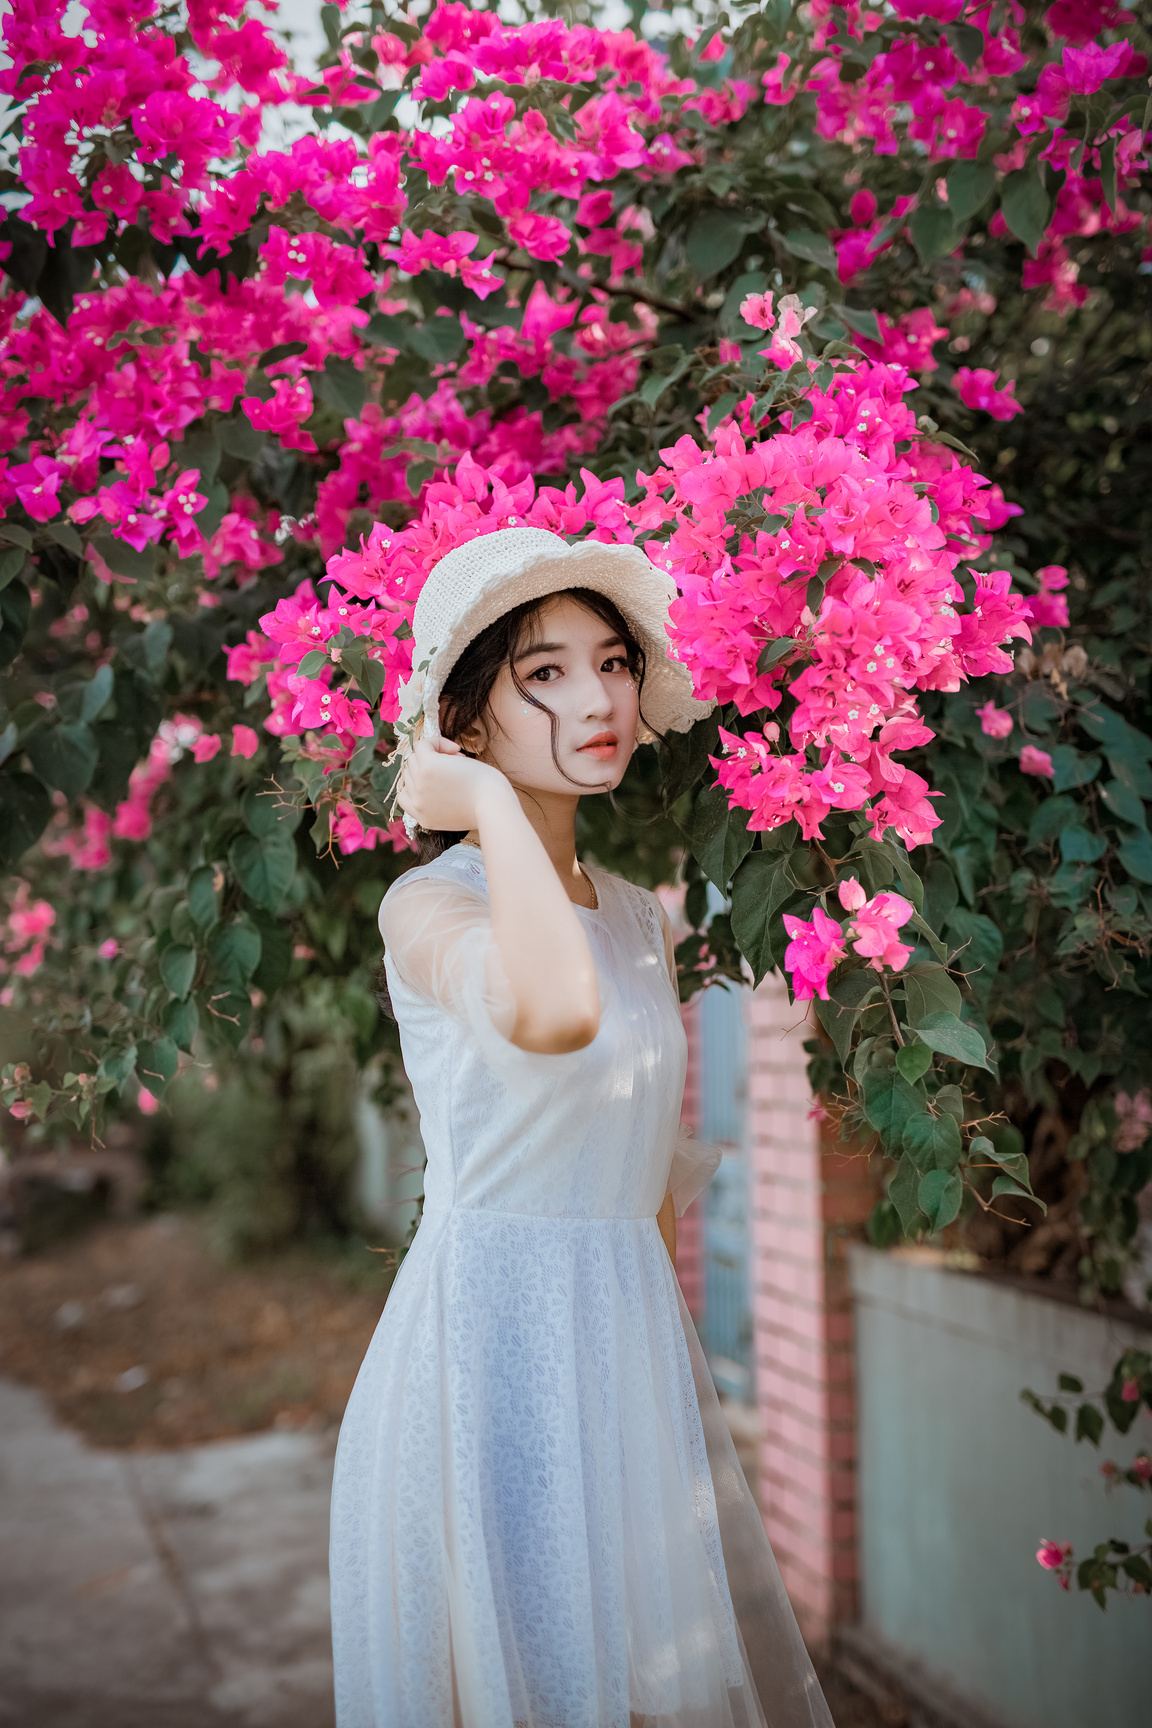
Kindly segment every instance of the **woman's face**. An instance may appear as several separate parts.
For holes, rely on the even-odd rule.
[[[640,701],[623,640],[607,623],[570,596],[558,596],[544,603],[517,650],[514,670],[527,691],[557,717],[556,760],[553,756],[550,715],[523,697],[506,665],[493,686],[481,735],[462,738],[459,742],[502,771],[517,787],[572,796],[582,787],[589,792],[607,791],[619,785],[635,747]]]

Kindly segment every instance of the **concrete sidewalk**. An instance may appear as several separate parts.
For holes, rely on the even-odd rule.
[[[39,1394],[0,1380],[0,1728],[329,1728],[333,1721],[327,1573],[328,1505],[334,1438],[274,1433],[165,1453],[100,1453],[58,1425]]]

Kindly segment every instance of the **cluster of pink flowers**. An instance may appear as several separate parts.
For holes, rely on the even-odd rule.
[[[3,924],[3,933],[0,937],[0,976],[6,974],[13,978],[29,977],[37,971],[43,962],[48,935],[56,921],[56,911],[46,900],[32,900],[29,884],[18,878]],[[0,991],[0,1006],[10,1006],[14,995],[13,984],[7,983]]]
[[[840,904],[851,916],[844,926],[817,904],[809,921],[787,913],[783,925],[791,939],[785,951],[784,968],[791,976],[794,996],[797,1000],[828,999],[828,979],[838,963],[847,957],[849,944],[875,971],[902,971],[914,949],[899,940],[899,932],[915,913],[912,904],[896,893],[883,890],[869,899],[858,879],[848,878],[837,886]]]
[[[0,297],[0,451],[28,438],[27,398],[48,403],[50,428],[0,472],[0,511],[19,506],[37,523],[72,522],[97,573],[119,583],[108,541],[201,564],[205,578],[250,582],[289,536],[320,545],[330,581],[281,601],[229,656],[230,677],[268,692],[268,729],[342,769],[376,718],[342,674],[341,652],[357,638],[383,669],[382,717],[394,719],[411,652],[406,626],[429,564],[460,539],[515,521],[640,543],[677,581],[673,644],[699,689],[759,723],[724,733],[719,779],[761,830],[793,820],[812,838],[833,810],[867,810],[874,834],[891,827],[911,845],[928,839],[937,823],[926,782],[895,758],[929,739],[915,696],[1011,666],[1002,644],[1067,617],[1060,570],[1042,572],[1039,596],[1013,596],[1006,572],[967,573],[1015,508],[944,445],[919,436],[907,397],[946,330],[926,308],[880,319],[865,359],[796,388],[811,416],[766,439],[750,391],[717,430],[667,449],[627,506],[623,481],[537,488],[533,475],[567,468],[601,441],[611,405],[633,389],[657,319],[638,299],[628,322],[609,317],[653,233],[651,216],[613,188],[622,175],[657,180],[704,161],[697,125],[730,125],[756,100],[785,105],[800,88],[789,53],[752,82],[677,79],[667,57],[634,35],[551,21],[517,27],[458,3],[437,5],[418,37],[364,24],[315,85],[295,75],[265,25],[235,0],[191,0],[186,23],[199,57],[194,66],[155,0],[87,0],[79,17],[16,0],[5,18],[3,91],[25,102],[19,171],[32,198],[20,214],[52,240],[69,221],[76,246],[143,224],[161,246],[177,239],[211,263],[261,221],[258,274],[245,280],[186,272],[81,295],[66,330],[15,291]],[[939,159],[975,156],[991,109],[1004,110],[1025,62],[1016,3],[994,32],[987,3],[899,0],[908,31],[850,81],[839,73],[881,16],[855,7],[840,15],[821,1],[809,20],[819,60],[804,75],[824,135],[891,153],[900,129]],[[1142,69],[1124,44],[1095,42],[1120,22],[1111,0],[1061,0],[1046,13],[1051,42],[1034,95],[1014,101],[1015,138],[995,171],[1018,172],[1032,146],[1066,176],[1032,272],[1069,306],[1077,296],[1068,238],[1136,224],[1120,195],[1143,165],[1144,136],[1125,121],[1113,127],[1117,198],[1105,200],[1098,151],[1080,152],[1062,126],[1078,99]],[[461,352],[435,369],[434,389],[386,412],[375,398],[380,371],[394,356],[370,321],[405,311],[405,281],[430,268],[456,278],[480,303],[527,261],[564,264],[591,294],[536,282],[513,325],[460,315]],[[207,538],[198,525],[213,484],[179,454],[184,432],[207,410],[233,415],[323,467],[314,517],[297,523],[239,489]],[[265,112],[285,103],[361,105],[403,87],[416,99],[414,124],[357,138],[309,135],[263,149]],[[153,795],[172,765],[160,737],[112,819],[89,807],[81,829],[48,836],[89,868],[108,857],[110,839],[147,836]],[[909,197],[885,211],[862,185],[835,240],[843,282],[858,276],[916,214]],[[745,320],[768,333],[768,368],[804,361],[810,308],[763,293],[745,300]],[[462,227],[407,225],[410,174],[486,207],[485,220]],[[461,397],[510,365],[565,410],[474,411]],[[315,413],[327,362],[362,374],[367,400],[336,432]],[[413,448],[436,457],[408,528],[376,527],[356,552],[343,551],[355,515],[404,517]],[[1005,420],[1019,411],[1012,384],[964,367],[954,381],[963,401]],[[970,69],[921,16],[981,29],[985,51]],[[384,833],[338,802],[331,832],[344,850],[377,844]],[[545,80],[558,87],[561,122],[522,94]],[[1051,773],[1045,752],[1024,747],[1024,772]],[[967,287],[938,316],[951,316],[982,300]],[[252,754],[256,734],[236,727],[232,754]],[[198,763],[221,749],[207,736],[188,745]],[[727,48],[717,33],[704,58],[720,67]],[[256,381],[256,356],[280,351]]]
[[[1038,159],[1065,176],[1044,241],[1024,266],[1023,286],[1049,288],[1045,306],[1064,314],[1087,298],[1065,244],[1069,237],[1131,230],[1142,218],[1123,203],[1122,191],[1137,184],[1146,149],[1145,133],[1122,111],[1110,124],[1106,138],[1117,169],[1117,193],[1110,203],[1105,190],[1100,144],[1086,151],[1078,125],[1066,123],[1072,103],[1103,90],[1109,81],[1146,74],[1147,61],[1123,39],[1106,46],[1093,39],[1109,30],[1123,30],[1125,14],[1113,0],[1058,0],[1042,16],[1051,44],[1031,94],[1017,94],[1015,79],[1037,55],[1020,43],[1026,10],[1015,0],[995,15],[989,0],[904,0],[895,10],[910,29],[883,52],[867,54],[868,68],[859,76],[861,47],[880,26],[882,13],[854,6],[840,16],[826,3],[813,9],[817,24],[812,46],[823,53],[802,82],[789,79],[790,57],[786,52],[763,77],[765,100],[780,104],[793,100],[801,88],[815,93],[818,131],[860,150],[868,139],[876,156],[895,154],[902,133],[938,162],[977,158],[991,120],[998,129],[1006,106],[1015,129],[1014,143],[992,159],[999,175],[1007,175]],[[924,198],[903,197],[878,214],[875,195],[863,188],[851,202],[851,227],[834,235],[842,283],[850,284],[893,239]],[[1006,420],[1020,410],[1008,390],[996,390],[994,376],[980,369],[956,380],[964,401]],[[962,60],[939,30],[942,23],[962,22],[983,36],[983,50],[972,66]],[[999,210],[991,223],[994,236],[1009,233]],[[947,186],[940,179],[936,196],[947,205]]]

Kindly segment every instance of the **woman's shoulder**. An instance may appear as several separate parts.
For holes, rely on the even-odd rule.
[[[591,872],[598,893],[604,898],[604,889],[638,923],[643,933],[660,952],[666,947],[665,930],[668,923],[667,915],[659,898],[652,890],[642,887],[615,873],[594,867]]]
[[[382,926],[386,908],[393,910],[399,901],[410,898],[435,899],[455,891],[486,899],[487,889],[481,855],[477,849],[457,844],[427,863],[414,866],[403,872],[390,886],[382,898],[379,917]]]

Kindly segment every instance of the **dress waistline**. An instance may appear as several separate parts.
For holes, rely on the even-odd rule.
[[[632,1214],[558,1214],[522,1211],[509,1208],[476,1206],[458,1202],[424,1207],[421,1220],[431,1221],[471,1215],[487,1218],[496,1217],[573,1226],[592,1224],[619,1224],[656,1223],[656,1213]]]

